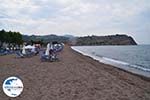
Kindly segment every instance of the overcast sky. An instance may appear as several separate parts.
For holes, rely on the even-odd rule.
[[[77,36],[92,35],[107,35],[120,33],[125,34],[129,34],[127,35],[133,36],[136,41],[141,44],[150,44],[150,0],[0,0],[0,29],[10,30],[14,31],[18,31],[24,34],[29,34],[27,35],[36,34],[40,35],[51,34],[55,34],[60,35],[69,34]]]

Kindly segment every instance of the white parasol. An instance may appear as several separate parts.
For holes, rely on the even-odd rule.
[[[26,54],[25,47],[24,45],[22,49],[22,54]]]
[[[50,46],[49,42],[47,45],[47,49],[46,50],[45,55],[49,55]]]
[[[35,49],[35,46],[27,45],[29,46],[25,46],[25,49]]]

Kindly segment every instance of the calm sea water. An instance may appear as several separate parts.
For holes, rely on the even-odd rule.
[[[90,56],[95,59],[105,63],[108,64],[114,65],[129,71],[142,74],[142,75],[149,76],[150,78],[150,45],[140,45],[136,46],[77,46],[71,47],[75,50],[85,55]]]

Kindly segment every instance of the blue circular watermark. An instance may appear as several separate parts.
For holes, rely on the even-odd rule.
[[[23,83],[22,82],[18,77],[12,76],[13,77],[8,77],[3,83],[3,87],[2,87],[5,94],[10,97],[16,97],[20,95],[22,93],[23,89]]]

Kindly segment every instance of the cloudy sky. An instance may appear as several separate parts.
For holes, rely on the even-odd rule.
[[[10,30],[14,31],[18,31],[24,34],[30,34],[28,35],[35,34],[41,35],[50,34],[55,34],[60,35],[69,34],[77,36],[92,35],[107,35],[119,33],[123,34],[127,34],[134,37],[137,42],[141,44],[150,44],[150,0],[0,0],[0,29]]]

